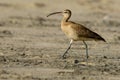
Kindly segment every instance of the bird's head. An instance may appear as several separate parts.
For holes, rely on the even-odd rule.
[[[48,17],[55,14],[61,14],[65,17],[67,17],[71,16],[71,11],[68,9],[65,10],[60,12],[54,12],[47,15],[47,17]]]
[[[62,14],[64,17],[68,17],[71,16],[71,11],[68,9],[67,9],[63,11]]]

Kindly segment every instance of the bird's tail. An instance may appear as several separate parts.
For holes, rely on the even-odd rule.
[[[99,40],[101,40],[105,42],[107,41],[105,39],[101,37]]]
[[[106,40],[98,34],[96,33],[94,33],[94,38],[97,40],[106,42]]]
[[[106,40],[102,37],[99,35],[98,35],[95,37],[96,39],[97,40],[106,42]]]

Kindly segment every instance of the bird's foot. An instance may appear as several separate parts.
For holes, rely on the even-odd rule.
[[[68,52],[67,51],[62,55],[62,59],[66,59],[66,55]]]
[[[66,59],[66,56],[61,56],[58,58],[62,59]]]
[[[60,55],[60,59],[66,59],[66,55],[62,55],[61,57]]]
[[[61,57],[63,58],[61,59],[66,59],[66,55],[65,55]]]

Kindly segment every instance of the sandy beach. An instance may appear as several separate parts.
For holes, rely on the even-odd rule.
[[[0,60],[0,80],[120,80],[120,0],[1,0],[0,3]],[[85,47],[82,41],[74,42],[65,60],[60,58],[68,46],[70,41],[64,34],[61,30],[60,25],[61,20],[63,16],[58,14],[53,16],[45,17],[50,13],[58,11],[62,11],[66,9],[71,9],[72,13],[70,20],[83,25],[95,32],[101,35],[108,42],[85,41],[88,45],[89,50],[89,54],[88,65],[86,64],[86,60]]]

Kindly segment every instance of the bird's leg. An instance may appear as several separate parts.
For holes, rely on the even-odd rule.
[[[65,54],[66,55],[68,51],[71,47],[73,40],[71,39],[69,46],[66,50],[62,56],[62,58],[65,58]]]
[[[88,57],[88,47],[85,41],[82,42],[84,43],[86,50],[86,57],[88,60],[89,55]]]

